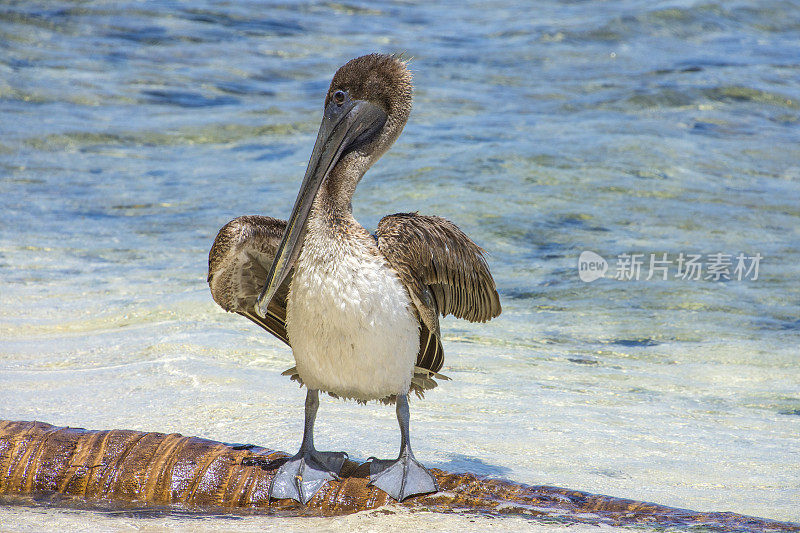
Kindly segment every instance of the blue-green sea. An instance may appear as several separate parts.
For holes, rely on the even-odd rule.
[[[727,511],[800,522],[800,4],[796,1],[595,1],[485,2],[349,1],[341,2],[0,0],[0,417],[98,429],[119,428],[173,432],[294,451],[301,440],[304,391],[279,374],[294,364],[290,349],[239,316],[227,314],[213,303],[206,283],[207,253],[219,227],[239,214],[288,217],[316,136],[325,91],[335,70],[352,57],[372,52],[404,53],[415,78],[414,109],[402,137],[361,182],[353,203],[355,217],[371,230],[386,213],[416,211],[448,217],[485,249],[502,299],[504,314],[487,325],[444,319],[445,374],[453,378],[410,406],[415,453],[426,466],[559,486],[704,511]],[[234,520],[145,519],[53,508],[0,507],[0,530],[272,530],[393,531],[400,527],[448,531],[558,530],[561,526],[544,521],[423,513],[369,513],[338,519],[251,517]],[[323,399],[317,423],[318,448],[347,451],[353,459],[395,456],[400,441],[393,408]],[[589,250],[608,262],[605,277],[582,282],[578,258]],[[688,277],[682,260],[692,256],[701,269]],[[624,266],[631,256],[639,260],[639,273]]]

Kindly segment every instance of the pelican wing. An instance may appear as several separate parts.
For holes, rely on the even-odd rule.
[[[292,273],[287,277],[270,303],[266,316],[262,318],[255,311],[255,303],[266,282],[267,275],[286,227],[286,221],[264,216],[242,216],[233,220],[221,228],[209,253],[209,268],[208,281],[214,300],[226,311],[238,313],[258,324],[283,342],[289,345],[286,329],[286,300]]]
[[[445,316],[449,314],[472,321],[484,322],[499,315],[501,307],[496,287],[483,255],[484,251],[472,241],[454,224],[440,217],[419,215],[415,213],[402,213],[385,217],[380,221],[376,234],[379,249],[407,288],[421,319],[421,347],[416,366],[436,372],[441,369],[443,362],[443,352],[441,347],[438,314]]]

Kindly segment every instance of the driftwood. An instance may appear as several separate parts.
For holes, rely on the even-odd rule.
[[[433,469],[442,491],[433,495],[413,497],[399,505],[377,488],[367,486],[368,467],[348,461],[342,471],[341,481],[329,482],[305,507],[291,500],[270,500],[268,496],[270,481],[279,463],[265,468],[255,463],[280,459],[287,454],[253,446],[237,446],[183,435],[123,430],[90,431],[82,429],[58,427],[39,422],[0,421],[0,502],[12,503],[23,498],[84,507],[124,506],[132,509],[163,508],[204,512],[260,512],[290,514],[341,515],[392,504],[431,510],[539,517],[552,521],[634,526],[675,527],[703,527],[715,531],[800,531],[800,524],[774,521],[729,513],[703,513],[547,486],[529,486],[467,474],[453,474]]]

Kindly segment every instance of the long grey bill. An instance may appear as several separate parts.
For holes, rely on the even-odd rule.
[[[376,125],[381,126],[387,118],[383,110],[366,101],[352,100],[348,97],[341,106],[331,102],[326,108],[313,151],[307,169],[284,234],[269,272],[266,283],[256,303],[256,312],[263,317],[271,300],[291,270],[301,250],[310,210],[322,184],[345,150],[355,142],[359,141],[361,135],[376,130]]]

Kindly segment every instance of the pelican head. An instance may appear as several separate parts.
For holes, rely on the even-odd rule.
[[[292,268],[301,250],[311,208],[323,187],[334,206],[348,209],[357,184],[371,165],[385,153],[401,133],[411,111],[412,90],[411,75],[403,61],[393,55],[369,54],[349,61],[336,72],[325,97],[323,118],[304,178],[286,229],[267,278],[267,282],[256,304],[256,311],[263,317],[270,301]]]

